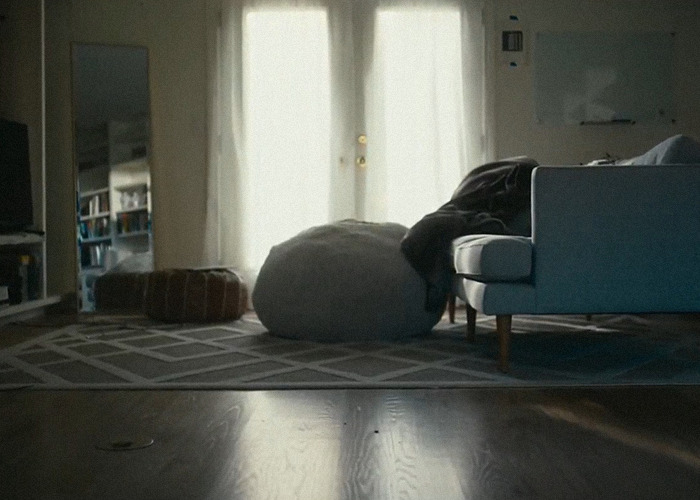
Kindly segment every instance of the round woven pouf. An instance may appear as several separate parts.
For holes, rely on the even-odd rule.
[[[248,292],[247,286],[235,271],[224,268],[213,268],[211,269],[171,269],[154,271],[147,274],[144,302],[145,313],[151,318],[170,322],[219,322],[239,319],[246,311]]]
[[[408,229],[398,224],[378,224],[353,221],[343,221],[311,228],[272,248],[260,271],[252,296],[253,305],[262,324],[273,334],[285,337],[321,341],[347,341],[392,340],[428,333],[441,317],[441,312],[426,312],[426,284],[401,253],[400,242]]]

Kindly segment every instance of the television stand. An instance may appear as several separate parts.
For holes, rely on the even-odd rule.
[[[28,228],[21,232],[38,235],[43,237],[45,234],[45,232],[41,230]]]
[[[44,263],[44,244],[45,238],[40,231],[30,231],[26,231],[0,234],[0,285],[13,286],[15,299],[11,304],[4,303],[0,305],[0,323],[13,319],[42,313],[46,307],[61,302],[60,297],[47,297],[45,288]]]
[[[49,296],[51,297],[42,298],[28,301],[13,305],[4,305],[0,306],[0,325],[4,324],[10,321],[16,321],[38,316],[44,314],[49,307],[59,304],[63,302],[63,298],[59,296]]]
[[[39,244],[44,242],[44,236],[42,231],[24,231],[23,232],[11,233],[6,233],[0,234],[0,247],[15,245],[20,245]]]

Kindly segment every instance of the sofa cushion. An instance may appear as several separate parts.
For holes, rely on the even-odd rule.
[[[532,266],[532,241],[530,237],[494,235],[468,235],[453,240],[452,245],[453,262],[456,273],[477,281],[521,281],[530,278]]]

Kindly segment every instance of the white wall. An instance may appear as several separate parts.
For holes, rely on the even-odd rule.
[[[689,0],[505,0],[492,3],[491,40],[493,44],[488,56],[494,65],[492,93],[495,105],[495,157],[500,158],[518,155],[528,155],[543,163],[576,164],[599,158],[608,153],[622,157],[630,157],[640,154],[667,137],[679,133],[685,133],[700,140],[700,101],[698,97],[700,77],[700,46],[697,42],[697,34],[700,29],[700,2]],[[588,126],[572,125],[556,127],[536,124],[532,60],[534,35],[538,32],[581,31],[613,31],[618,30],[634,32],[651,31],[675,32],[675,58],[676,124],[652,125],[640,123],[634,125]],[[526,50],[524,64],[515,69],[510,68],[500,52],[500,32],[507,29],[523,29],[525,38]],[[515,24],[508,18],[512,13],[520,19]]]
[[[151,101],[153,230],[156,267],[199,265],[201,259],[200,246],[190,244],[203,236],[206,182],[204,175],[207,153],[206,118],[206,50],[205,0],[51,0],[46,3],[46,74],[48,222],[48,275],[50,293],[74,292],[77,275],[75,225],[75,182],[74,178],[71,91],[71,42],[118,44],[145,46],[149,51],[149,80]]]

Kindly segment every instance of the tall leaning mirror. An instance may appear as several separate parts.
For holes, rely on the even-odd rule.
[[[149,161],[150,141],[150,122],[148,76],[148,53],[145,47],[86,44],[72,44],[72,76],[74,131],[74,149],[77,207],[78,298],[80,311],[89,312],[95,309],[94,285],[96,280],[105,273],[121,270],[145,270],[152,267],[151,182]]]

